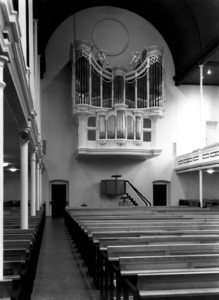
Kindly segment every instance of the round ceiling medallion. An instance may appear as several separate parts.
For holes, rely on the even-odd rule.
[[[107,55],[111,56],[115,56],[120,54],[124,52],[128,46],[129,42],[129,38],[127,30],[124,25],[120,22],[114,19],[104,19],[95,24],[95,25],[92,31],[92,39],[95,46],[98,50],[105,50]]]

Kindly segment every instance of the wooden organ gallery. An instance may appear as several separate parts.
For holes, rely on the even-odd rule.
[[[134,54],[131,63],[131,69],[121,66],[105,67],[106,57],[99,51],[96,58],[92,52],[92,44],[86,41],[78,40],[71,46],[72,77],[73,122],[78,123],[78,147],[74,154],[78,157],[86,155],[116,155],[120,154],[148,159],[159,155],[162,151],[158,146],[158,120],[163,117],[164,105],[164,56],[164,48],[159,46],[152,46],[144,49],[140,55]]]

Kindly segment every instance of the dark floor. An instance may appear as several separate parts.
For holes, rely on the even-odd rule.
[[[79,254],[76,250],[69,237],[65,228],[63,219],[52,219],[47,216],[45,225],[43,238],[40,253],[35,281],[31,300],[100,300],[99,291],[96,290],[91,279],[87,274],[87,270],[84,266]]]

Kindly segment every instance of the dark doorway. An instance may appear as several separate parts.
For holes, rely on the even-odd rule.
[[[153,205],[156,206],[166,206],[167,204],[167,185],[163,184],[154,184],[153,187]]]
[[[67,186],[66,184],[52,184],[51,187],[52,211],[52,217],[55,218],[63,218],[67,201],[66,195],[67,197],[67,190],[66,192]]]

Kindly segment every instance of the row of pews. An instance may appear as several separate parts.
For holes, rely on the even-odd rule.
[[[219,209],[205,209],[193,207],[129,207],[99,208],[68,208],[65,213],[65,223],[69,234],[81,255],[95,284],[96,288],[100,290],[101,299],[108,300],[128,300],[159,299],[214,300],[219,299]]]
[[[36,212],[36,216],[29,216],[28,223],[28,229],[20,229],[20,208],[15,207],[11,208],[8,207],[4,208],[4,218],[3,247],[3,278],[0,282],[0,298],[6,300],[27,300],[31,299],[31,295],[36,272],[37,265],[42,238],[45,220],[45,207],[43,206]]]

